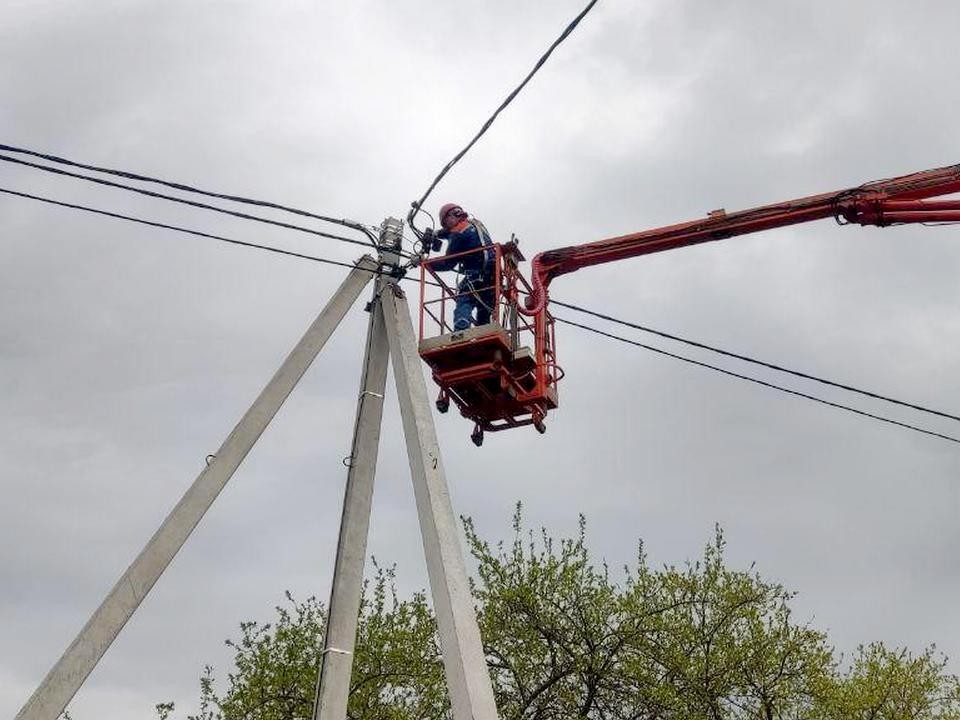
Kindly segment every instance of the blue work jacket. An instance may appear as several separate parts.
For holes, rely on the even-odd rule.
[[[487,246],[489,250],[469,254],[458,258],[438,260],[431,263],[432,268],[438,271],[447,271],[457,268],[465,274],[480,276],[493,276],[494,272],[495,253],[492,246],[492,241],[480,222],[469,220],[466,228],[458,232],[450,232],[447,237],[448,243],[445,256],[454,255]]]

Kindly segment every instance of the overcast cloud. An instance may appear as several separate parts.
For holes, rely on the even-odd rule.
[[[241,415],[343,277],[340,270],[3,196],[0,206],[0,717],[12,717]],[[189,2],[5,0],[0,24],[0,142],[376,223],[401,214],[582,6],[582,2]],[[948,2],[603,0],[431,199],[431,209],[452,198],[474,213],[502,240],[517,232],[527,253],[699,217],[713,208],[739,209],[959,161],[956,36],[960,5]],[[546,436],[523,430],[490,437],[480,451],[469,442],[469,424],[452,414],[436,418],[456,507],[492,539],[507,537],[512,505],[522,499],[530,523],[572,533],[580,511],[588,517],[591,546],[615,567],[631,560],[640,537],[656,563],[696,557],[718,522],[727,530],[730,561],[798,589],[797,615],[828,631],[839,650],[877,639],[918,649],[935,641],[959,671],[960,453],[957,446],[799,400],[563,327],[558,334],[566,379]],[[585,270],[555,282],[554,297],[933,407],[960,410],[960,228],[845,229],[826,221]],[[72,704],[75,720],[149,718],[158,700],[191,708],[203,664],[228,669],[224,644],[242,619],[268,619],[283,593],[328,595],[366,316],[355,309]],[[359,249],[2,164],[0,186],[349,261]],[[388,403],[369,552],[397,566],[404,591],[427,585],[397,409]],[[957,425],[858,401],[859,406],[957,435]],[[845,402],[853,399],[795,382],[791,386]]]

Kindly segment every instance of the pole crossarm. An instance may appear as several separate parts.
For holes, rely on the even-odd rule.
[[[185,542],[325,344],[371,278],[379,271],[379,263],[365,254],[356,265],[216,453],[117,583],[18,714],[14,720],[56,720]]]
[[[347,709],[362,590],[363,578],[389,356],[389,350],[382,309],[378,297],[384,286],[382,276],[376,279],[373,301],[369,307],[370,314],[363,368],[361,372],[356,421],[347,477],[323,650],[313,715],[314,720],[346,720]]]
[[[408,455],[445,671],[454,720],[496,720],[498,716],[490,678],[478,628],[468,577],[459,539],[459,528],[453,510],[420,361],[413,327],[406,298],[398,284],[393,280],[386,282],[381,298]]]

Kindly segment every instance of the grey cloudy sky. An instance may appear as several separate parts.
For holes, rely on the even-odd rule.
[[[343,271],[3,196],[0,207],[0,716],[11,718],[218,445],[339,282]],[[698,217],[713,208],[738,209],[958,162],[956,36],[960,5],[949,2],[603,0],[431,200],[459,200],[501,239],[516,231],[530,256],[536,251]],[[580,8],[582,2],[185,2],[6,0],[0,20],[0,141],[375,223],[404,210]],[[490,538],[507,537],[512,504],[522,499],[530,523],[571,533],[579,511],[587,514],[592,547],[615,566],[630,560],[641,536],[656,563],[694,557],[719,523],[727,530],[730,559],[799,590],[795,607],[845,651],[874,638],[919,649],[933,641],[958,664],[960,454],[955,446],[759,388],[561,327],[562,405],[543,438],[530,431],[491,436],[481,451],[469,444],[469,425],[452,414],[437,419],[456,506]],[[859,229],[822,222],[591,269],[556,281],[554,297],[945,410],[960,408],[960,230],[950,228]],[[227,670],[226,639],[243,619],[268,619],[285,588],[300,596],[328,593],[364,325],[364,314],[354,311],[71,706],[76,720],[151,717],[153,703],[171,699],[190,709],[203,663]],[[0,186],[345,260],[358,255],[352,247],[3,165]],[[387,405],[370,550],[384,562],[397,562],[405,591],[427,584],[397,412]],[[860,406],[957,435],[956,425],[862,402]],[[836,401],[850,398],[792,382]]]

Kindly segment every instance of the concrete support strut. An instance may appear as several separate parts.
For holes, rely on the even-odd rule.
[[[477,623],[468,578],[459,540],[459,527],[453,511],[428,397],[407,302],[399,286],[394,282],[387,282],[381,298],[393,366],[427,566],[454,720],[496,720],[497,713],[494,696]]]
[[[365,256],[360,259],[326,306],[216,453],[92,616],[19,713],[14,720],[56,720],[189,536],[324,345],[380,265],[370,257]]]
[[[313,716],[315,720],[342,720],[346,718],[362,588],[364,568],[389,356],[389,350],[382,309],[378,295],[382,291],[383,281],[378,277],[371,306],[365,354],[361,376],[355,428],[349,464],[323,651]]]

